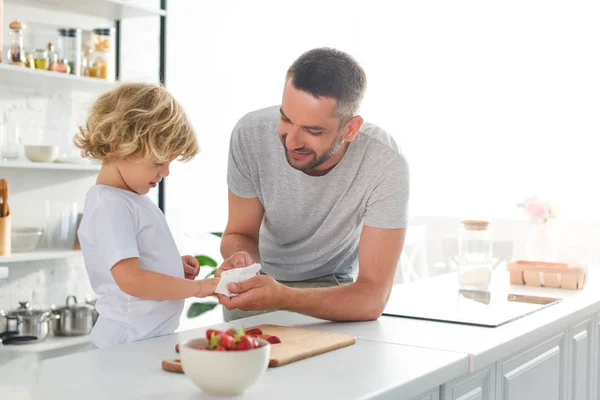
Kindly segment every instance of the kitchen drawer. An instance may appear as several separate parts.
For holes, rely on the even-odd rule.
[[[441,400],[491,400],[495,398],[495,363],[493,365],[478,371],[464,375],[442,386],[441,391]]]
[[[437,387],[429,391],[418,396],[414,397],[409,400],[439,400],[440,398],[440,389],[441,388]]]

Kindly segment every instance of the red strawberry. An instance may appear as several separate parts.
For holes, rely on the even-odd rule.
[[[234,350],[250,350],[255,348],[259,346],[256,339],[251,336],[247,335],[241,336],[239,343],[235,343]]]
[[[227,350],[233,349],[234,345],[234,337],[230,335],[225,332],[223,332],[219,334],[219,346],[224,348]]]
[[[276,344],[281,343],[281,340],[276,336],[269,336],[267,339],[268,342],[272,344]]]
[[[224,347],[218,346],[213,350],[216,351],[226,351],[226,349]]]
[[[256,328],[252,328],[245,331],[246,335],[257,336],[262,334],[262,332],[260,329]]]
[[[213,333],[217,335],[221,333],[221,331],[213,329],[208,329],[206,332],[206,338],[210,343],[211,338]]]

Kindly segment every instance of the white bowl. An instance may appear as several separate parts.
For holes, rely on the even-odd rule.
[[[196,350],[191,346],[207,346],[206,338],[189,340],[180,347],[181,362],[184,372],[201,390],[210,395],[235,395],[240,394],[256,383],[268,368],[271,346],[266,340],[258,339],[259,347],[251,350],[235,351]]]
[[[45,145],[25,145],[24,149],[26,157],[31,161],[36,162],[54,162],[58,156],[59,150],[59,146]]]
[[[30,228],[27,227],[23,228],[13,228],[11,232],[11,250],[14,252],[26,252],[34,250],[37,246],[40,239],[44,231],[44,228]]]

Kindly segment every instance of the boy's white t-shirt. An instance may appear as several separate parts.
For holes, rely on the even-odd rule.
[[[129,258],[139,258],[141,269],[156,272],[175,277],[184,278],[183,262],[170,231],[163,213],[147,196],[105,185],[94,185],[88,191],[85,202],[83,215],[78,233],[86,268],[92,288],[98,296],[96,306],[99,316],[91,334],[91,339],[94,345],[99,348],[172,333],[177,329],[184,302],[183,300],[166,300],[162,301],[144,300],[127,294],[119,289],[111,273],[112,267],[121,260]]]

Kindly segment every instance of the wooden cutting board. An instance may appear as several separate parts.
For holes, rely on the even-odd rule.
[[[257,326],[245,328],[247,330],[253,328],[259,328],[264,334],[277,336],[282,342],[271,346],[271,351],[269,367],[277,367],[287,364],[348,346],[353,345],[356,341],[355,336],[313,330],[293,327],[266,324]]]

